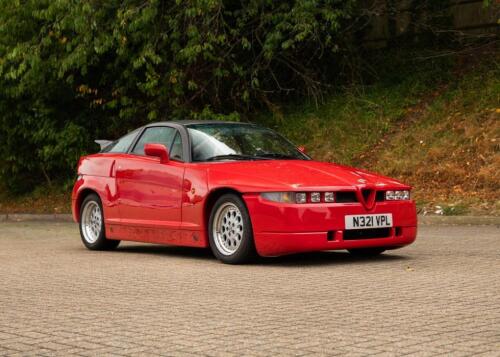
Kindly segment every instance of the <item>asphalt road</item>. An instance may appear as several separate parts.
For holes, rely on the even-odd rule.
[[[245,266],[230,266],[219,263],[205,250],[126,243],[114,252],[88,252],[80,242],[76,226],[68,223],[0,223],[0,355],[168,355],[252,356],[301,355],[471,355],[500,356],[500,228],[496,226],[422,226],[417,241],[411,246],[387,253],[378,258],[365,260],[352,258],[345,252],[326,252],[267,259]]]

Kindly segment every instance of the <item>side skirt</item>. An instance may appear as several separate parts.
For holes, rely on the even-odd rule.
[[[208,244],[205,233],[201,231],[191,230],[172,229],[148,227],[123,225],[121,224],[112,224],[106,223],[106,237],[110,239],[132,241],[148,243],[166,244],[173,245],[195,247],[208,247]]]

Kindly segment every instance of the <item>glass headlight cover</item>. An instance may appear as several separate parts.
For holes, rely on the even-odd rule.
[[[289,203],[307,203],[307,194],[304,192],[265,192],[260,194],[263,199],[274,202]]]
[[[319,192],[313,192],[310,194],[311,200],[311,202],[316,203],[322,202],[321,201],[321,193]]]
[[[389,190],[391,191],[386,191],[385,195],[385,199],[388,201],[401,200],[409,200],[410,198],[410,191],[408,190]]]
[[[265,193],[261,193],[261,197],[269,201],[275,202],[290,203],[295,203],[295,193],[291,192],[263,192]]]
[[[307,201],[307,194],[304,192],[299,192],[295,193],[295,202],[298,203],[306,203]]]
[[[328,203],[333,202],[335,202],[335,197],[334,192],[325,192],[324,195],[324,201]]]
[[[294,203],[295,201],[294,193],[290,192],[263,192],[265,193],[261,193],[261,197],[269,201],[275,202]]]

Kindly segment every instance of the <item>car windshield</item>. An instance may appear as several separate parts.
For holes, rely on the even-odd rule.
[[[293,144],[277,133],[272,130],[252,125],[242,124],[237,124],[213,123],[211,124],[192,124],[187,127],[190,136],[193,161],[244,160],[258,160],[283,159],[308,160],[309,158],[298,150]]]

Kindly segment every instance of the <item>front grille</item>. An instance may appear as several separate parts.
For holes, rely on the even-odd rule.
[[[343,234],[343,239],[346,240],[370,239],[381,238],[386,238],[391,236],[391,228],[376,228],[372,229],[367,229],[349,230],[345,230]]]
[[[372,190],[368,189],[362,189],[361,191],[365,202],[367,202],[372,192]]]
[[[354,191],[338,191],[340,192],[336,192],[335,195],[336,202],[341,203],[345,203],[358,202],[356,195]]]
[[[358,200],[355,192],[353,191],[340,191],[335,193],[336,195],[336,202],[341,203],[349,203],[358,202]],[[376,202],[380,202],[385,200],[385,191],[377,191],[376,194]],[[371,191],[369,190],[362,190],[362,193],[365,199],[365,201],[367,200]]]

